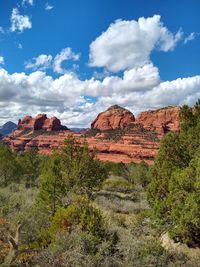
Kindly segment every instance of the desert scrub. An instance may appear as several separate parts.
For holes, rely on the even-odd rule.
[[[110,210],[117,213],[122,213],[127,214],[140,211],[141,207],[139,202],[135,202],[131,200],[125,200],[116,195],[111,194],[109,198],[108,194],[107,197],[99,195],[96,197],[95,201],[99,207],[100,206],[103,209]]]
[[[117,192],[121,192],[128,193],[133,191],[134,189],[134,188],[133,184],[130,183],[126,180],[122,178],[109,178],[111,179],[107,179],[103,184],[103,189],[107,191]]]
[[[106,238],[99,238],[88,232],[84,232],[79,228],[75,228],[71,233],[67,232],[62,233],[57,235],[55,241],[47,248],[43,250],[35,256],[33,260],[33,264],[37,264],[37,266],[44,267],[70,267],[74,266],[79,267],[98,267],[102,266],[107,267],[122,267],[119,265],[120,259],[116,245],[117,240],[115,234],[110,234],[108,239]]]
[[[1,202],[0,209],[0,215],[9,219],[13,219],[21,213],[23,213],[30,208],[33,204],[35,200],[37,193],[38,192],[36,188],[32,188],[28,189],[26,188],[25,184],[14,184],[14,183],[4,188],[0,188],[0,204]]]
[[[101,130],[97,129],[90,129],[85,133],[85,137],[92,137],[96,136],[96,135],[101,133]]]

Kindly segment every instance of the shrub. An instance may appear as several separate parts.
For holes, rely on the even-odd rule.
[[[15,183],[11,184],[5,188],[0,188],[0,203],[1,201],[0,210],[0,215],[4,216],[13,221],[15,220],[16,216],[17,216],[21,213],[23,213],[32,206],[36,198],[37,193],[37,189],[27,189],[24,184],[13,184]]]
[[[121,162],[122,163],[106,162],[105,165],[111,175],[117,176],[121,176],[127,179],[129,178],[130,174],[130,166],[129,164],[125,164]]]
[[[90,233],[81,231],[78,227],[71,233],[65,232],[61,234],[58,234],[53,244],[51,244],[48,248],[37,254],[34,258],[33,263],[37,264],[37,266],[56,267],[69,267],[74,266],[87,267],[91,267],[95,266],[98,267],[102,266],[109,267],[113,266],[118,267],[118,263],[120,260],[116,247],[116,241],[114,235],[110,235],[108,239],[100,239],[96,237]]]
[[[142,187],[146,187],[149,183],[151,180],[151,170],[149,166],[146,162],[143,161],[138,164],[132,165],[131,173],[130,175],[131,179],[134,184],[138,184],[142,186]]]
[[[132,192],[134,188],[133,184],[130,183],[126,180],[122,178],[109,178],[111,179],[107,179],[103,184],[103,189],[109,191],[121,192],[125,193]]]
[[[104,223],[103,219],[99,210],[93,207],[92,206],[89,201],[86,197],[75,197],[73,201],[70,205],[65,208],[63,207],[58,209],[55,214],[52,220],[52,224],[50,228],[50,232],[57,233],[55,232],[62,231],[66,231],[71,232],[74,228],[78,226],[82,231],[85,231],[91,233],[95,236],[102,236],[104,233]]]

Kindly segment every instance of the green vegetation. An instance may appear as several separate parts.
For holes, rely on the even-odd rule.
[[[200,246],[200,213],[199,209],[200,205],[200,178],[199,174],[200,162],[199,158],[200,154],[200,101],[198,101],[193,109],[192,109],[184,105],[181,111],[181,131],[179,135],[174,133],[169,133],[162,141],[158,156],[155,161],[154,167],[152,171],[153,177],[148,190],[148,198],[153,210],[153,217],[156,223],[160,225],[164,230],[169,232],[175,241],[183,242],[192,247]]]
[[[119,192],[123,192],[125,193],[130,191],[134,188],[133,184],[129,183],[126,179],[115,178],[111,178],[107,180],[103,183],[103,189],[109,191]]]
[[[200,260],[174,251],[168,251],[161,246],[160,237],[161,231],[168,231],[175,240],[183,242],[193,246],[199,246],[200,220],[199,212],[200,200],[200,185],[199,174],[200,170],[198,128],[199,123],[197,118],[198,110],[193,114],[189,108],[184,107],[182,115],[182,130],[180,135],[170,133],[163,139],[160,151],[153,167],[149,167],[144,161],[139,164],[107,163],[100,162],[96,157],[96,153],[89,150],[87,141],[80,145],[72,136],[67,139],[63,148],[53,152],[51,156],[39,155],[36,150],[32,149],[22,154],[13,153],[6,145],[0,145],[0,266],[27,267],[63,267],[67,266],[94,267],[104,266],[108,267],[191,266],[198,266]],[[148,190],[147,194],[150,206],[145,195]]]

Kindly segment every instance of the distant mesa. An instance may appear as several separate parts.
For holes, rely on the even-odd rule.
[[[9,121],[4,124],[5,125],[0,126],[0,136],[5,136],[13,132],[17,127],[18,126],[14,123],[10,121]]]
[[[19,120],[17,128],[17,130],[31,130],[33,131],[44,130],[49,132],[54,131],[58,131],[65,130],[69,129],[65,126],[61,125],[61,123],[59,119],[55,117],[47,118],[46,114],[39,114],[34,118],[30,116],[26,116],[21,120]]]
[[[135,121],[135,118],[133,114],[128,110],[117,105],[114,105],[110,107],[105,111],[99,114],[96,119],[92,122],[91,127],[93,129],[106,130],[110,130],[114,129],[119,128],[123,129],[124,128]]]

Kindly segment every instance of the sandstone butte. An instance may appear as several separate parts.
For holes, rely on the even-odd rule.
[[[171,107],[163,108],[158,110],[142,112],[136,119],[133,114],[126,109],[116,105],[109,107],[105,112],[100,113],[91,125],[90,129],[84,132],[76,133],[61,125],[60,120],[55,117],[49,118],[44,114],[40,114],[33,118],[31,116],[27,116],[23,119],[19,121],[17,129],[3,139],[5,143],[9,144],[12,149],[18,152],[27,150],[30,148],[37,148],[40,153],[50,154],[52,150],[62,147],[67,136],[72,135],[79,139],[80,143],[86,138],[91,150],[95,147],[97,151],[97,155],[100,160],[107,161],[128,163],[133,162],[137,163],[143,160],[152,165],[154,158],[157,154],[160,143],[160,141],[165,134],[170,131],[178,132],[180,127],[179,119],[180,107]]]

